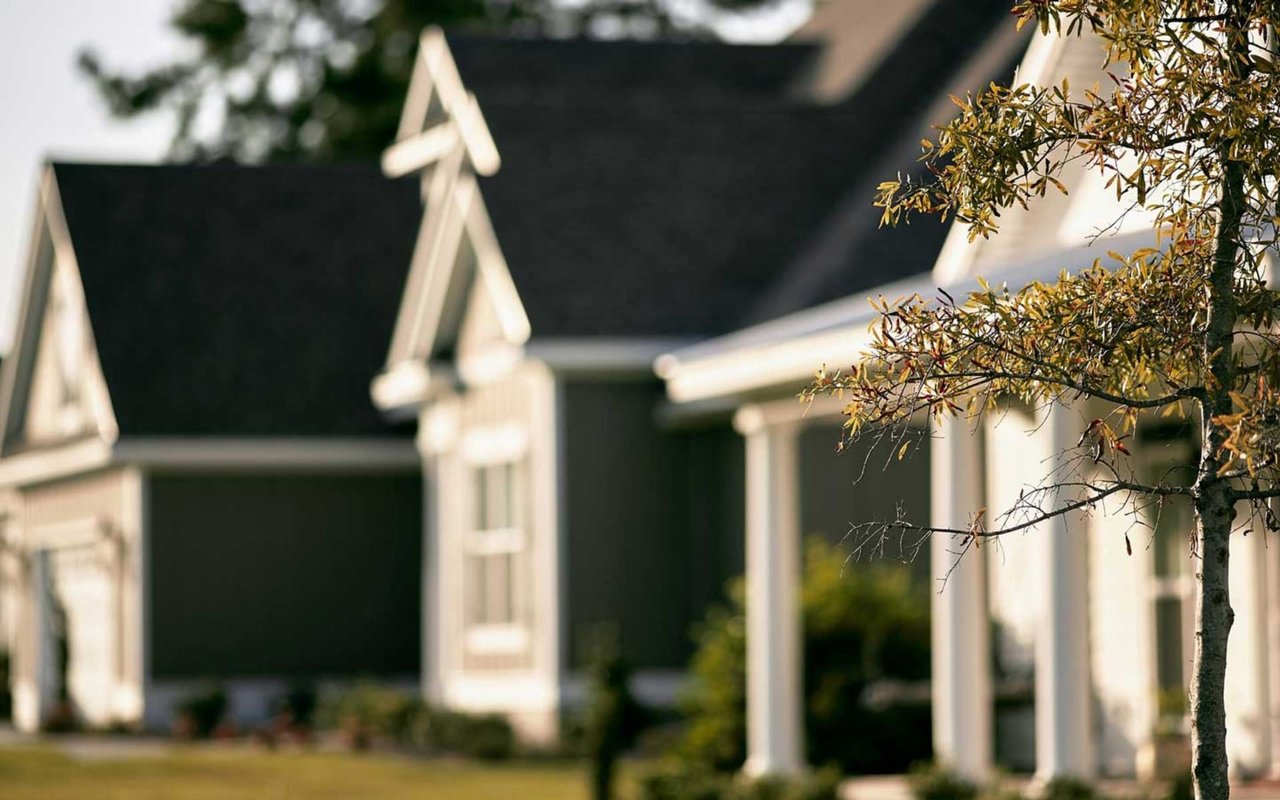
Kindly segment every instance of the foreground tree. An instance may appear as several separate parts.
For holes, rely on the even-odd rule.
[[[674,15],[661,0],[591,0],[568,2],[553,0],[244,0],[181,0],[171,18],[172,28],[193,46],[190,54],[135,75],[111,70],[93,50],[81,53],[80,68],[92,80],[114,115],[127,118],[164,108],[175,112],[177,123],[170,156],[180,160],[227,156],[245,160],[314,160],[373,159],[393,140],[412,68],[419,32],[430,24],[479,31],[564,36],[585,35],[647,37],[663,34],[698,35],[706,32],[691,19]],[[764,0],[707,0],[708,5],[725,8],[746,7]]]
[[[1080,160],[1105,174],[1118,199],[1153,216],[1158,245],[1085,266],[1050,285],[1035,284],[1016,292],[983,286],[963,300],[911,298],[877,305],[880,314],[867,360],[842,373],[820,372],[808,395],[836,394],[847,400],[847,432],[899,437],[905,452],[912,418],[980,417],[1012,399],[1035,406],[1077,404],[1107,408],[1083,428],[1077,450],[1064,453],[1053,473],[990,523],[979,509],[965,529],[923,528],[895,519],[855,529],[865,547],[890,533],[956,536],[962,555],[988,539],[1029,529],[1054,517],[1087,512],[1103,501],[1123,503],[1138,523],[1167,497],[1190,497],[1197,522],[1193,552],[1199,563],[1192,708],[1195,795],[1203,800],[1228,798],[1224,695],[1228,635],[1234,620],[1228,590],[1229,544],[1239,505],[1277,529],[1268,501],[1280,495],[1280,335],[1274,323],[1280,297],[1264,281],[1264,262],[1277,248],[1276,174],[1280,164],[1280,90],[1273,47],[1280,7],[1274,0],[1023,0],[1012,7],[1020,25],[1035,24],[1046,34],[1098,36],[1112,71],[1108,86],[995,86],[959,102],[960,114],[924,146],[925,182],[904,178],[883,184],[877,201],[890,225],[924,212],[966,223],[971,240],[995,233],[1001,209],[1026,206],[1049,191],[1064,191],[1063,168]],[[1191,486],[1171,479],[1143,480],[1129,463],[1127,441],[1143,416],[1157,413],[1191,416],[1198,434],[1199,464]]]

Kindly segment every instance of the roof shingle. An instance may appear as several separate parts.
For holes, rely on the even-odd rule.
[[[57,163],[53,168],[80,270],[95,342],[122,435],[193,436],[378,436],[392,433],[369,402],[368,383],[384,360],[421,213],[416,182],[387,180],[373,167],[119,166]]]

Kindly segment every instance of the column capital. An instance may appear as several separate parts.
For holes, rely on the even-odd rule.
[[[797,403],[788,403],[785,407],[777,403],[748,404],[740,407],[733,416],[733,427],[740,435],[747,436],[760,433],[767,429],[772,429],[781,432],[798,430],[803,414],[803,406]]]

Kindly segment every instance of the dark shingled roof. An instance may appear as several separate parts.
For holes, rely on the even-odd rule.
[[[1006,0],[943,0],[927,11],[863,86],[844,102],[824,106],[805,100],[799,92],[818,52],[816,45],[748,46],[449,38],[464,85],[476,94],[503,160],[497,175],[482,181],[484,199],[536,337],[709,336],[931,269],[946,227],[926,222],[872,240],[879,216],[849,213],[851,191],[859,208],[870,208],[871,192],[864,185],[870,169],[880,170],[876,177],[912,164],[912,152],[884,174],[886,156],[909,141],[918,153],[920,115],[940,95],[958,87],[947,85],[998,25],[1008,25]],[[839,247],[827,245],[819,264],[807,252],[818,238],[839,239]]]
[[[92,328],[117,420],[123,435],[210,436],[373,436],[393,433],[372,408],[368,384],[384,360],[422,211],[416,181],[388,181],[373,167],[106,166],[58,163],[54,172],[81,274]]]

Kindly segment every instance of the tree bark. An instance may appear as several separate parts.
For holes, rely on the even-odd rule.
[[[1200,558],[1196,622],[1195,669],[1191,687],[1193,779],[1197,800],[1228,800],[1229,794],[1224,691],[1228,640],[1234,617],[1229,594],[1229,547],[1235,512],[1235,494],[1228,481],[1218,476],[1225,433],[1213,418],[1232,413],[1230,391],[1236,379],[1231,344],[1238,311],[1234,290],[1235,267],[1240,247],[1241,221],[1244,210],[1244,168],[1240,162],[1231,160],[1225,147],[1221,150],[1222,176],[1214,254],[1209,276],[1209,311],[1204,342],[1204,356],[1211,378],[1206,381],[1208,395],[1201,405],[1202,452],[1195,492],[1198,550]]]

